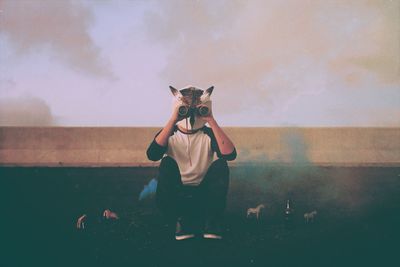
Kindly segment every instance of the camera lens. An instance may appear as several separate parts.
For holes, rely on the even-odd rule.
[[[207,116],[209,113],[209,108],[206,106],[202,106],[198,108],[198,112],[200,116]]]
[[[188,114],[189,110],[190,109],[186,106],[183,105],[178,108],[178,112],[179,116],[186,116]]]

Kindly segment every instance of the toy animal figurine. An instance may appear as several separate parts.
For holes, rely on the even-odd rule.
[[[248,208],[247,211],[247,217],[248,219],[250,215],[255,214],[255,215],[258,221],[260,215],[261,209],[265,208],[265,205],[263,204],[261,204],[259,205],[255,208]]]
[[[104,209],[103,216],[106,219],[114,219],[118,220],[119,218],[118,214],[108,209],[106,209],[105,211]]]
[[[109,209],[105,209],[102,214],[103,218],[106,220],[118,220],[119,218],[118,214],[114,212]],[[88,216],[87,214],[83,214],[77,219],[76,226],[77,229],[85,229],[86,225],[86,221],[88,220]]]
[[[317,213],[317,211],[315,210],[308,213],[305,213],[304,216],[305,222],[308,223],[309,221],[313,222],[315,217],[316,217]]]

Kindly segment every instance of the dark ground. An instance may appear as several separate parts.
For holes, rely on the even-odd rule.
[[[231,168],[231,183],[225,220],[227,230],[223,241],[198,240],[174,241],[168,228],[155,207],[153,197],[138,202],[139,193],[158,171],[154,168],[0,168],[1,193],[3,206],[1,210],[1,266],[125,266],[399,266],[400,228],[400,168],[379,167],[351,168],[284,166],[249,166]],[[84,212],[91,212],[100,215],[100,209],[106,206],[113,208],[121,217],[119,221],[98,223],[94,217],[88,222],[85,231],[75,230],[76,219]],[[266,207],[259,221],[245,218],[247,207],[254,207],[260,203],[266,203]],[[292,225],[285,224],[284,213],[286,199],[291,199],[294,209]],[[303,214],[315,209],[319,212],[314,223],[305,224]]]

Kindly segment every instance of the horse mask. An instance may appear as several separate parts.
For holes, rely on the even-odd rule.
[[[180,127],[188,131],[194,131],[200,129],[207,123],[201,118],[210,114],[212,101],[211,102],[210,97],[214,88],[213,86],[204,91],[198,88],[192,86],[188,86],[180,90],[175,89],[174,87],[170,86],[170,89],[174,97],[173,102],[173,108],[175,109],[178,104],[179,108],[178,110],[180,118],[184,118],[177,123]]]

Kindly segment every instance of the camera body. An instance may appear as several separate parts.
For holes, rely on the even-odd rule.
[[[178,113],[180,117],[185,117],[183,118],[189,117],[193,114],[197,115],[201,117],[208,116],[210,112],[210,108],[204,105],[203,105],[193,108],[189,106],[185,105],[181,105],[178,109]]]

